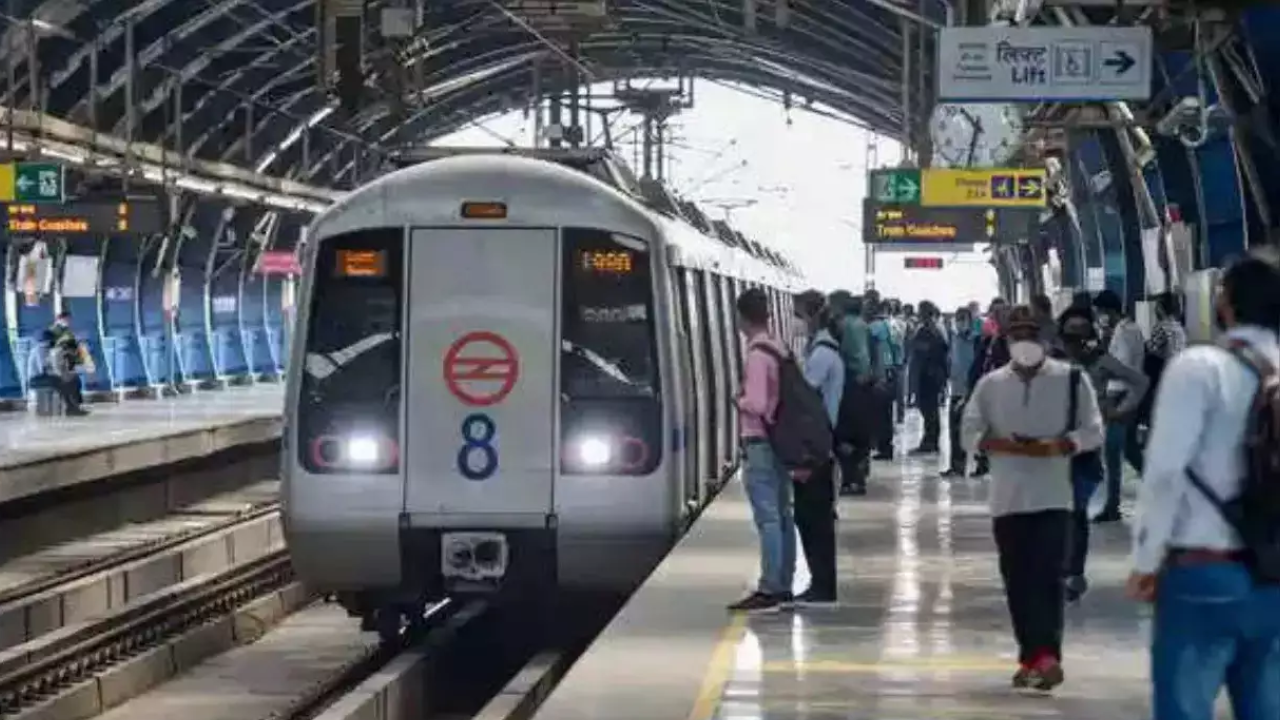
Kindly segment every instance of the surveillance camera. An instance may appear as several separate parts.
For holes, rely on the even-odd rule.
[[[1184,145],[1190,148],[1199,147],[1209,140],[1211,129],[1209,124],[1211,116],[1224,114],[1217,105],[1205,109],[1197,97],[1184,97],[1169,110],[1155,125],[1155,129],[1160,135],[1177,139]]]

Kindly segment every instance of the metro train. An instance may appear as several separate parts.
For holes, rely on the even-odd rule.
[[[750,285],[768,290],[780,333],[793,334],[791,298],[802,278],[777,254],[695,226],[645,205],[619,181],[611,186],[598,157],[577,168],[517,155],[471,153],[423,162],[388,174],[353,192],[317,218],[307,233],[298,335],[288,377],[282,515],[297,574],[309,587],[334,597],[367,628],[393,634],[433,599],[464,596],[554,598],[625,595],[650,571],[736,463],[736,416],[733,406],[743,348],[733,309],[736,294]]]

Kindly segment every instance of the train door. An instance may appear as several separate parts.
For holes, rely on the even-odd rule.
[[[743,337],[738,325],[736,302],[739,291],[736,281],[727,276],[721,276],[717,284],[725,317],[724,340],[727,350],[726,363],[729,392],[726,397],[728,462],[732,464],[738,459],[737,442],[739,435],[739,417],[733,401],[741,387],[741,375],[743,355]]]
[[[733,434],[732,419],[736,410],[732,406],[732,400],[737,391],[729,373],[730,359],[725,326],[730,321],[727,309],[723,305],[720,287],[721,277],[705,270],[702,274],[712,347],[711,357],[715,373],[715,387],[717,406],[717,475],[733,461],[733,447],[736,440]]]
[[[421,515],[432,525],[482,527],[545,527],[553,512],[556,445],[556,400],[557,336],[558,238],[556,229],[446,227],[411,230],[408,340],[405,510],[415,524]]]
[[[706,322],[703,296],[697,291],[696,270],[684,269],[679,272],[682,286],[679,290],[685,297],[685,309],[688,319],[693,362],[693,380],[692,384],[697,420],[696,444],[697,474],[704,484],[718,480],[712,459],[715,447],[714,436],[714,401],[713,381],[708,370],[708,359],[709,346],[706,340]]]
[[[683,498],[690,512],[701,503],[702,485],[697,459],[696,444],[698,433],[696,392],[692,392],[695,386],[693,351],[689,329],[689,310],[685,302],[681,270],[671,265],[667,280],[667,304],[670,309],[672,334],[674,346],[679,392],[669,392],[677,404],[673,409],[677,410],[676,423],[671,439],[674,452],[681,453],[682,462],[679,471],[682,476]]]

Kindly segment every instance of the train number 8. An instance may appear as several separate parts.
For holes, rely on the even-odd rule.
[[[488,479],[498,470],[499,462],[498,452],[492,443],[496,434],[496,424],[491,417],[483,413],[474,413],[466,417],[462,422],[460,431],[463,442],[457,453],[457,468],[462,475],[471,481],[482,481]]]

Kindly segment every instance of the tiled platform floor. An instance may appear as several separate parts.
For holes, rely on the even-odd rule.
[[[875,463],[869,496],[841,499],[838,533],[842,604],[834,608],[811,608],[754,616],[733,616],[724,607],[755,583],[758,562],[756,538],[745,494],[738,482],[731,483],[553,693],[537,717],[559,720],[939,720],[997,720],[1003,718],[1083,720],[1144,720],[1149,717],[1146,609],[1123,598],[1123,583],[1128,574],[1129,530],[1125,523],[1094,526],[1089,573],[1092,589],[1081,602],[1068,609],[1064,666],[1068,681],[1050,697],[1020,695],[1009,687],[1016,666],[1015,649],[1001,587],[986,502],[989,482],[981,479],[940,479],[935,456]],[[803,565],[796,579],[797,591],[808,583]]]
[[[1069,608],[1064,664],[1069,680],[1052,698],[1019,696],[1008,687],[1016,663],[985,504],[986,483],[980,480],[944,481],[924,469],[926,461],[878,463],[870,496],[842,502],[839,532],[842,605],[833,609],[811,609],[741,619],[717,704],[707,715],[720,720],[773,719],[890,720],[1033,718],[1068,718],[1075,720],[1148,717],[1145,610],[1123,598],[1122,587],[1127,574],[1128,530],[1122,525],[1095,526],[1089,574],[1093,588],[1080,604]]]
[[[0,468],[28,465],[69,455],[206,429],[211,429],[257,419],[279,417],[283,406],[283,386],[279,384],[260,384],[213,391],[200,391],[190,395],[155,400],[137,399],[114,404],[97,404],[90,407],[91,414],[84,417],[38,417],[31,411],[0,414]]]

